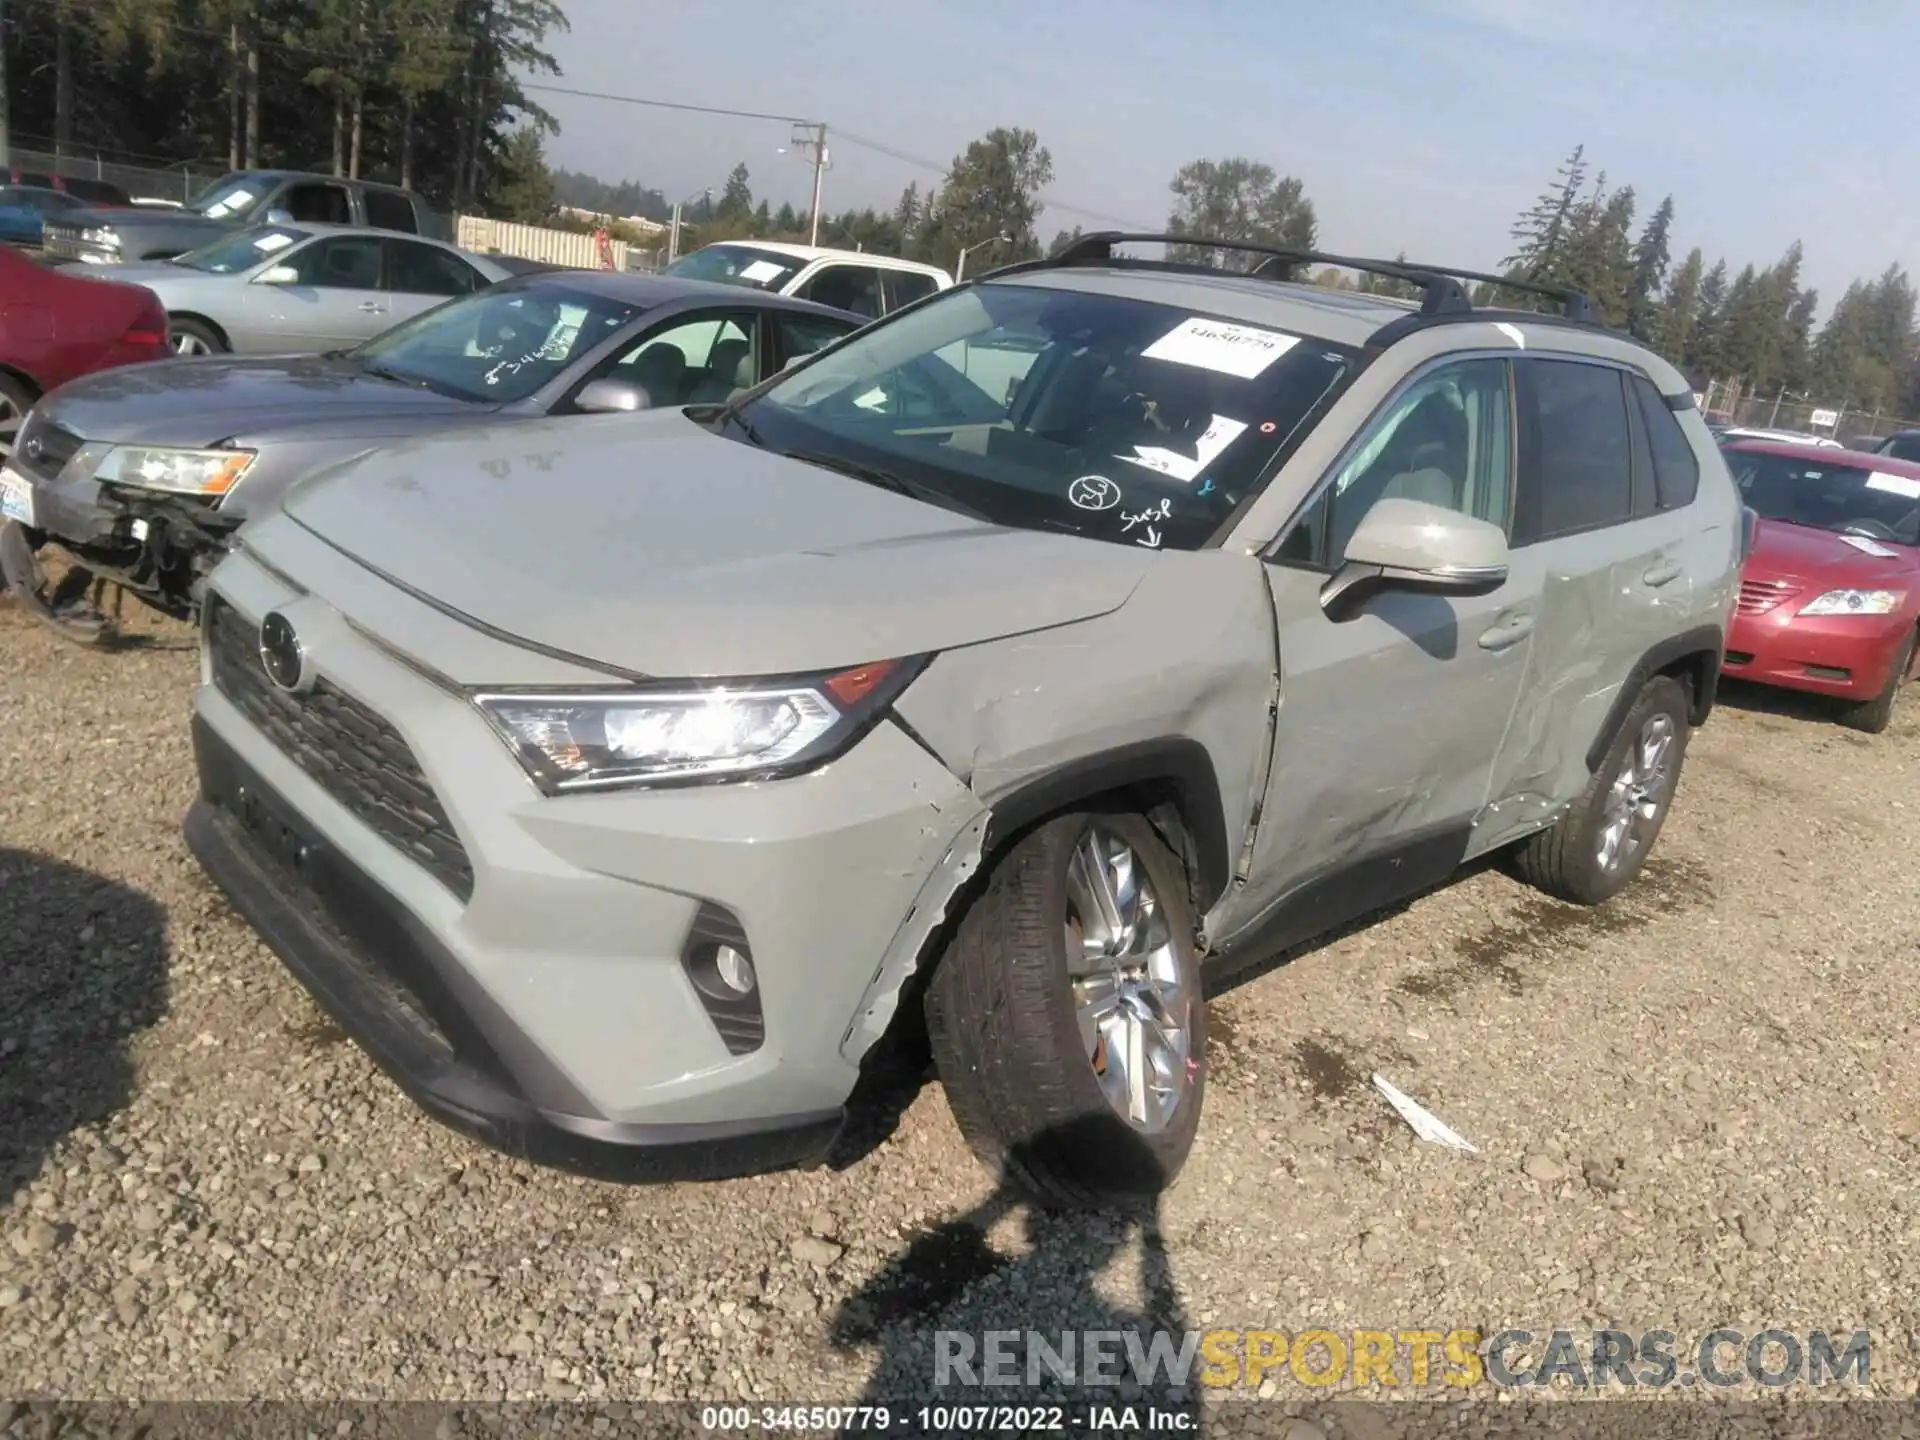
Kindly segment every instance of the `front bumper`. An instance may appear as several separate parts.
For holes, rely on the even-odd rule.
[[[59,232],[49,228],[43,233],[41,249],[47,258],[68,262],[108,265],[119,265],[123,259],[119,248],[83,240],[72,234]]]
[[[1757,615],[1735,611],[1722,668],[1725,675],[1761,684],[1848,699],[1871,699],[1885,688],[1892,668],[1914,622],[1904,615],[1804,617],[1790,610],[1790,603]]]
[[[963,831],[982,813],[971,793],[897,727],[883,723],[827,768],[789,781],[545,798],[462,693],[374,641],[332,606],[241,550],[223,568],[207,633],[217,636],[223,611],[254,627],[270,609],[289,617],[326,689],[307,697],[326,713],[289,720],[285,703],[242,694],[211,647],[195,708],[203,797],[188,824],[195,853],[276,953],[369,1053],[429,1112],[502,1148],[569,1169],[636,1179],[714,1176],[808,1159],[828,1147],[859,1074],[861,1048],[848,1040],[892,1001],[882,986]],[[738,929],[757,971],[760,1033],[744,1042],[697,987],[688,949],[715,913]],[[404,634],[409,622],[454,624],[363,571],[366,601]],[[315,759],[327,726],[369,762],[343,780],[339,757]],[[521,651],[468,630],[463,644],[498,644],[502,675]]]
[[[59,436],[53,460],[36,464],[20,456],[15,472],[31,484],[34,522],[30,530],[69,551],[94,574],[117,583],[178,618],[191,618],[203,578],[224,556],[241,516],[227,517],[210,499],[103,484],[76,472],[73,455],[90,447],[83,440],[46,424],[37,414],[22,431],[22,445],[30,435]],[[0,545],[0,579],[29,604],[34,582],[29,547]]]
[[[742,1124],[638,1126],[544,1111],[527,1100],[508,1068],[439,979],[458,963],[394,897],[323,840],[198,716],[192,728],[203,793],[186,818],[186,837],[197,859],[312,996],[412,1099],[435,1118],[505,1153],[603,1180],[710,1179],[810,1163],[826,1155],[842,1124],[840,1110]]]

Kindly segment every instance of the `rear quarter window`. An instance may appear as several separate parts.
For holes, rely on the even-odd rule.
[[[413,205],[407,197],[393,192],[370,190],[363,193],[368,224],[377,228],[404,233],[418,233]]]
[[[1630,382],[1650,451],[1659,510],[1666,511],[1691,505],[1697,493],[1699,478],[1698,460],[1677,419],[1653,383],[1636,375]]]

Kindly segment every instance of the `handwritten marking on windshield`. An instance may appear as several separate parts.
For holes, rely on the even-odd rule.
[[[1157,505],[1133,514],[1122,512],[1122,533],[1134,530],[1136,525],[1146,526],[1149,533],[1154,533],[1152,522],[1169,518],[1171,511],[1171,503],[1169,499],[1162,499]]]
[[[1096,475],[1087,475],[1076,478],[1068,488],[1068,497],[1071,503],[1078,508],[1091,511],[1104,511],[1118,504],[1121,497],[1120,487],[1107,477]]]

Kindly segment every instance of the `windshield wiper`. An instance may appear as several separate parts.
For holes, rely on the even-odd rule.
[[[412,388],[432,389],[431,383],[421,378],[403,373],[377,364],[363,364],[359,367],[364,374]]]
[[[716,418],[722,430],[730,422],[739,428],[748,442],[758,448],[764,448],[765,443],[755,426],[734,406],[723,406]]]
[[[988,522],[989,517],[982,512],[959,501],[939,489],[906,479],[890,471],[837,457],[802,451],[787,451],[787,458],[814,465],[941,508],[956,512],[976,520]]]

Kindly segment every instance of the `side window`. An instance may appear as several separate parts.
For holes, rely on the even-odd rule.
[[[802,289],[800,296],[820,304],[848,311],[873,319],[879,318],[885,308],[881,291],[881,272],[867,266],[831,265],[818,272]]]
[[[1541,540],[1626,521],[1632,514],[1632,463],[1622,372],[1606,366],[1570,360],[1528,359],[1520,367],[1531,442],[1523,459],[1516,542]]]
[[[1507,361],[1487,358],[1446,365],[1419,377],[1398,396],[1368,429],[1358,449],[1281,543],[1280,559],[1338,568],[1363,517],[1383,498],[1406,498],[1444,507],[1505,527],[1509,521],[1513,447]]]
[[[934,278],[921,272],[891,270],[883,272],[886,297],[886,308],[889,313],[934,293],[937,287]]]
[[[751,315],[707,315],[676,321],[650,334],[640,343],[620,356],[607,371],[607,377],[637,384],[646,389],[656,407],[724,401],[737,391],[757,382],[753,339],[754,319]]]
[[[1630,383],[1638,402],[1638,408],[1650,451],[1659,510],[1672,510],[1690,505],[1696,496],[1699,479],[1698,460],[1679,423],[1655,386],[1643,377],[1633,376]]]
[[[353,222],[348,192],[343,186],[307,183],[288,186],[272,203],[272,207],[286,209],[296,222],[349,225]]]
[[[376,291],[380,288],[381,246],[379,239],[368,236],[341,236],[318,240],[295,253],[287,263],[296,268],[298,284],[319,288]]]
[[[782,314],[778,318],[783,353],[788,360],[811,354],[850,332],[850,326],[836,323],[823,317],[800,314]]]
[[[418,231],[412,202],[405,196],[392,191],[369,189],[362,192],[368,223],[372,227],[411,234]]]
[[[388,289],[400,293],[429,296],[460,296],[482,287],[482,278],[477,271],[456,256],[430,245],[397,240],[386,242],[389,256]]]

